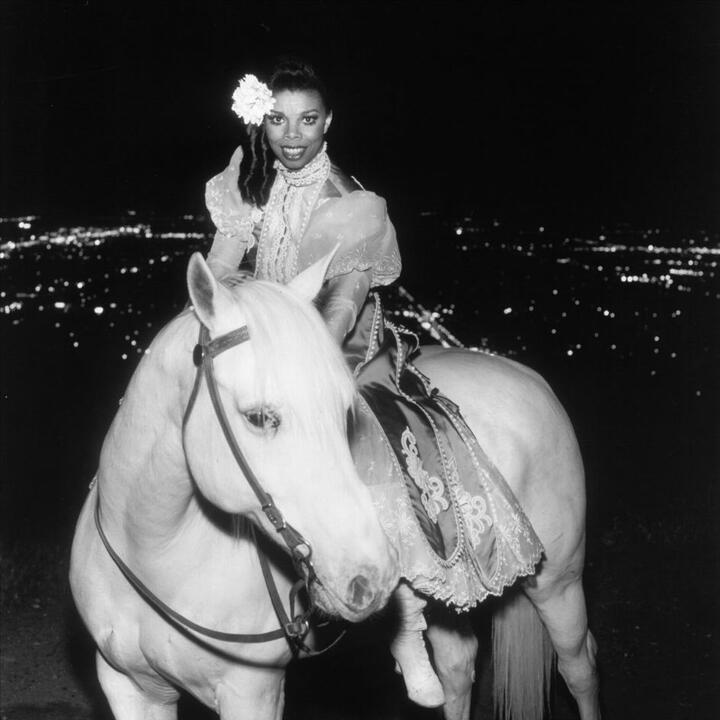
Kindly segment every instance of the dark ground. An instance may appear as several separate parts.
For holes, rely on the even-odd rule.
[[[561,241],[549,256],[514,252],[515,230],[497,231],[489,247],[462,255],[448,226],[427,223],[416,231],[433,235],[442,251],[433,250],[433,274],[426,273],[420,259],[406,252],[405,284],[428,308],[456,306],[443,320],[462,339],[506,352],[544,373],[573,418],[585,459],[589,493],[587,587],[591,623],[599,644],[605,718],[712,719],[720,710],[718,649],[717,416],[717,287],[713,280],[683,295],[654,286],[625,287],[582,269],[583,255],[566,252]],[[38,312],[42,298],[27,299],[21,313],[0,315],[3,345],[2,376],[2,546],[2,720],[89,720],[109,717],[95,682],[91,644],[73,609],[65,578],[73,524],[97,460],[100,444],[135,360],[120,359],[134,336],[142,348],[184,301],[182,274],[189,251],[204,241],[153,240],[149,242],[115,237],[80,265],[71,248],[32,249],[36,256],[2,260],[4,302],[40,283],[69,279],[69,311]],[[290,668],[286,718],[425,718],[434,714],[411,709],[404,699],[400,680],[394,676],[382,619],[350,637],[335,653]],[[165,253],[170,259],[151,273],[121,274],[118,269]],[[101,298],[118,302],[112,326],[108,315],[94,316],[89,308]],[[557,687],[555,705],[557,719],[575,717],[564,690]],[[596,304],[619,309],[615,322],[601,324],[597,319]],[[82,278],[94,278],[84,306],[71,284]],[[180,714],[183,720],[212,716],[187,700]],[[655,357],[652,336],[662,327],[663,350]],[[674,307],[683,310],[682,320],[674,325],[666,318]],[[532,299],[537,307],[535,316],[516,311]],[[569,358],[564,348],[578,341],[584,348]],[[481,635],[487,631],[483,613],[475,618]],[[564,253],[574,258],[566,265],[555,262]]]

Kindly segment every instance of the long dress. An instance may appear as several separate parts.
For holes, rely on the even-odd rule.
[[[356,280],[361,273],[372,289],[392,283],[400,274],[401,264],[395,232],[382,198],[361,188],[335,167],[323,150],[300,171],[289,172],[279,162],[268,201],[252,234],[239,232],[223,201],[224,183],[222,173],[208,182],[205,201],[218,231],[207,259],[214,273],[233,272],[249,255],[256,278],[285,283],[339,245],[327,273],[327,283],[337,290],[329,302],[352,307],[352,324],[342,347],[358,379],[359,397],[352,421],[351,447],[361,479],[368,485],[384,529],[399,551],[403,577],[418,591],[465,611],[491,595],[499,595],[519,577],[533,574],[544,549],[504,479],[479,446],[454,403],[437,392],[411,362],[413,345],[400,330],[384,320],[377,297]],[[346,285],[345,278],[357,278]]]

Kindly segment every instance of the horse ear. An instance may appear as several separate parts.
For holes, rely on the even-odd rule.
[[[309,301],[314,300],[321,288],[331,262],[340,246],[339,242],[328,254],[305,269],[289,282],[288,286]]]
[[[216,323],[217,312],[219,304],[224,299],[222,295],[223,288],[219,285],[199,251],[191,255],[187,270],[187,283],[190,299],[196,314],[200,320],[208,329],[213,330]]]

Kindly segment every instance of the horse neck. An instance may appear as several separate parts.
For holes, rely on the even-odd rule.
[[[194,507],[192,482],[187,467],[182,444],[182,415],[189,396],[194,378],[191,352],[197,333],[197,322],[191,313],[184,313],[171,322],[156,338],[136,369],[103,446],[98,477],[101,506],[104,521],[137,543],[145,540],[152,542],[172,536]]]

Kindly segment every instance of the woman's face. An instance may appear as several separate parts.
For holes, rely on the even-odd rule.
[[[266,117],[264,121],[267,140],[273,152],[283,165],[290,170],[299,170],[310,162],[322,148],[325,134],[332,120],[332,113],[327,113],[319,93],[315,91],[295,91],[283,90],[274,94],[275,106]]]

